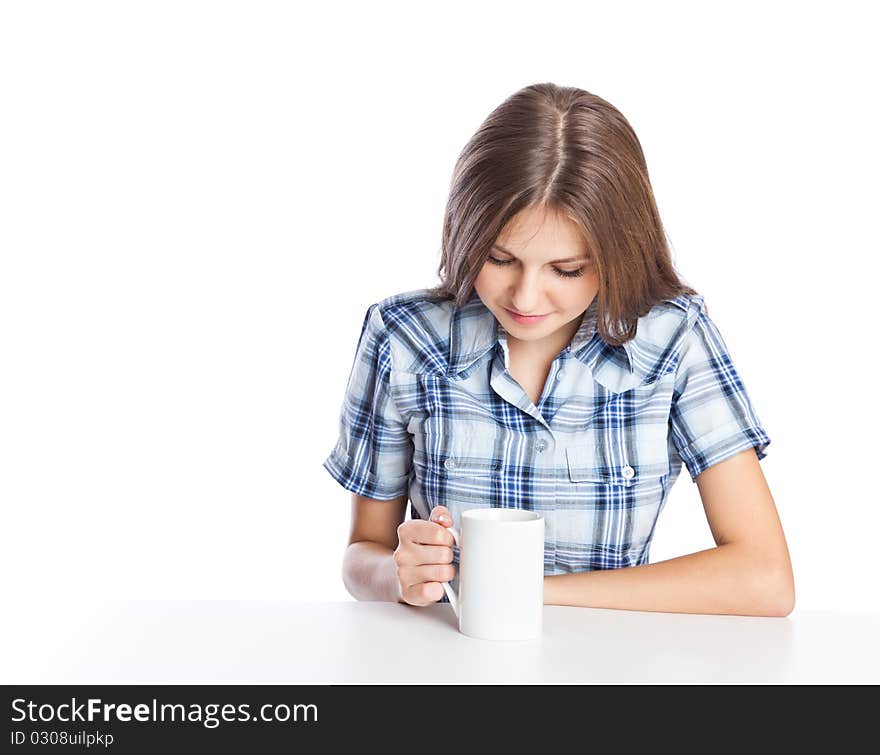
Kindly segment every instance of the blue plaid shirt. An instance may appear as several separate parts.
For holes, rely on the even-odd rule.
[[[555,358],[537,406],[510,374],[507,333],[475,293],[459,310],[450,302],[432,303],[423,289],[389,297],[368,307],[342,405],[338,441],[322,466],[347,490],[373,499],[388,500],[409,494],[412,518],[428,519],[433,506],[447,506],[458,528],[463,510],[482,506],[539,510],[545,520],[544,575],[646,564],[657,519],[684,462],[693,480],[710,466],[752,446],[761,460],[770,441],[759,421],[718,329],[706,313],[701,295],[681,296],[657,305],[638,321],[637,336],[618,348],[603,343],[597,329],[597,298],[588,308],[572,341]],[[453,563],[458,567],[459,553],[455,546]]]

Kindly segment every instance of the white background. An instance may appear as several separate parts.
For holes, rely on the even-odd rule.
[[[875,38],[862,3],[737,3],[724,10],[704,3],[445,3],[441,5],[151,2],[4,3],[0,11],[0,494],[3,541],[0,569],[4,597],[53,597],[351,599],[341,581],[341,559],[348,536],[350,496],[321,466],[336,439],[339,410],[366,308],[387,295],[435,284],[446,191],[459,150],[492,109],[523,85],[546,81],[587,89],[618,106],[639,135],[677,267],[685,280],[703,294],[772,442],[762,464],[783,522],[795,570],[798,608],[880,609],[875,553],[880,516],[876,479],[878,416],[873,355],[876,323],[878,133]],[[695,485],[683,469],[657,526],[652,563],[714,546]]]

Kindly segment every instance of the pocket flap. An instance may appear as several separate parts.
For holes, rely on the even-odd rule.
[[[468,477],[490,477],[501,469],[501,463],[495,459],[470,455],[463,451],[455,451],[441,459],[441,468],[444,474],[451,477],[461,476]]]
[[[638,478],[638,471],[629,465],[617,466],[606,461],[597,447],[593,445],[581,445],[567,448],[566,452],[570,479],[574,482],[592,482],[628,486],[634,484]]]

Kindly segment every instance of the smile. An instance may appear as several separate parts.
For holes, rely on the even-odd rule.
[[[506,308],[504,308],[505,312],[513,319],[517,322],[523,324],[530,324],[539,322],[549,316],[549,314],[537,315],[522,315],[516,312]]]

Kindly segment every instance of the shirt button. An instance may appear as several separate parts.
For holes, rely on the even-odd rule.
[[[447,469],[453,469],[456,467],[456,463],[454,459],[451,458],[447,458],[444,463],[444,467]]]
[[[623,467],[622,472],[624,478],[629,479],[634,477],[635,473],[632,467],[627,465]]]
[[[561,381],[563,379],[564,375],[564,370],[560,369],[557,373],[556,377],[557,381]]]
[[[536,441],[535,446],[536,450],[540,453],[544,451],[547,447],[548,444],[545,438],[541,438]]]

